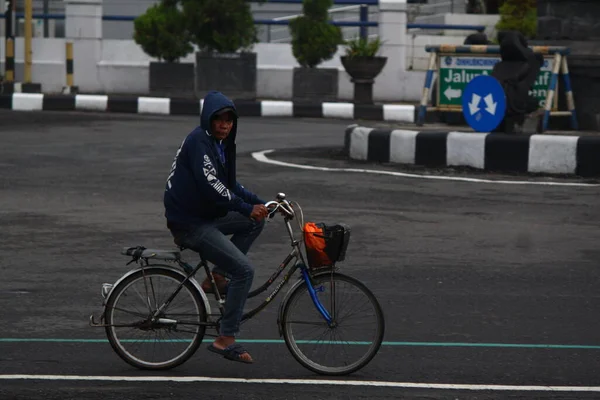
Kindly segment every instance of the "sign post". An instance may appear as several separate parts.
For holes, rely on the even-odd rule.
[[[473,79],[479,76],[490,76],[496,63],[501,62],[500,47],[496,45],[440,45],[438,46],[426,46],[426,51],[430,53],[430,59],[417,120],[417,125],[422,127],[427,110],[450,112],[463,112],[463,96],[467,86]],[[547,129],[550,116],[571,116],[571,128],[577,130],[578,126],[566,57],[569,52],[569,48],[558,46],[531,46],[532,51],[544,55],[544,62],[530,95],[534,96],[539,101],[539,107],[545,110],[542,127],[542,131]],[[558,111],[558,98],[555,94],[558,83],[558,75],[562,73],[569,111]],[[437,72],[437,102],[429,107],[429,96],[431,92],[433,83],[433,74]]]
[[[506,100],[505,93],[501,85],[495,78],[485,75],[480,75],[470,80],[464,89],[462,97],[462,108],[465,119],[471,128],[478,132],[491,132],[499,126],[505,116],[506,108]]]

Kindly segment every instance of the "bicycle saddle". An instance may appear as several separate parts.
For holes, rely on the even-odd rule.
[[[136,259],[143,258],[151,258],[165,260],[170,260],[175,261],[180,259],[181,255],[180,251],[174,250],[148,249],[140,246],[135,247],[127,247],[123,248],[121,254],[133,257]]]

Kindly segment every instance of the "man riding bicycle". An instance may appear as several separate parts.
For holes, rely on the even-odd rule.
[[[249,353],[240,345],[235,342],[247,297],[253,282],[254,268],[246,255],[252,244],[262,231],[268,211],[263,200],[238,183],[236,177],[236,140],[238,115],[234,103],[220,92],[212,91],[204,98],[200,124],[184,140],[177,152],[167,181],[164,196],[165,215],[168,227],[177,245],[200,253],[216,266],[212,271],[220,293],[226,294],[225,310],[220,325],[220,336],[207,348],[211,351],[222,355],[227,359],[249,363],[253,362]],[[212,284],[207,278],[202,284],[204,292],[212,292]],[[228,283],[225,275],[231,279]],[[225,235],[232,235],[230,240]]]

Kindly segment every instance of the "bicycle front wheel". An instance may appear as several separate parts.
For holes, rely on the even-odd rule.
[[[131,275],[116,286],[107,300],[105,315],[107,337],[113,349],[127,363],[140,369],[161,370],[173,368],[181,364],[191,357],[198,348],[205,334],[206,308],[199,293],[191,282],[186,282],[171,303],[161,311],[157,318],[153,318],[156,311],[162,307],[166,301],[184,279],[179,273],[163,268],[147,268]]]
[[[346,375],[361,369],[371,361],[378,351],[383,340],[385,326],[383,312],[373,293],[363,284],[357,280],[343,274],[327,272],[312,277],[312,284],[320,303],[332,318],[332,324],[328,324],[316,307],[310,295],[306,282],[298,286],[290,296],[282,312],[282,326],[285,343],[296,360],[309,370],[324,375]]]

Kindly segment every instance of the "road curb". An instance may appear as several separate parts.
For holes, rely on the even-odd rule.
[[[470,167],[492,172],[531,173],[570,175],[585,177],[600,177],[600,136],[569,136],[536,134],[530,135],[511,135],[496,133],[479,133],[452,131],[422,131],[378,129],[354,125],[347,126],[345,137],[345,150],[351,159],[387,163],[411,164],[429,167]]]
[[[0,108],[21,111],[82,111],[171,115],[200,115],[203,100],[133,96],[129,97],[104,95],[58,95],[31,93],[0,94]],[[241,117],[290,117],[327,118],[386,121],[395,122],[415,122],[417,109],[414,105],[384,104],[367,105],[339,102],[309,103],[295,103],[291,101],[278,101],[270,100],[252,101],[236,100],[235,104]]]

